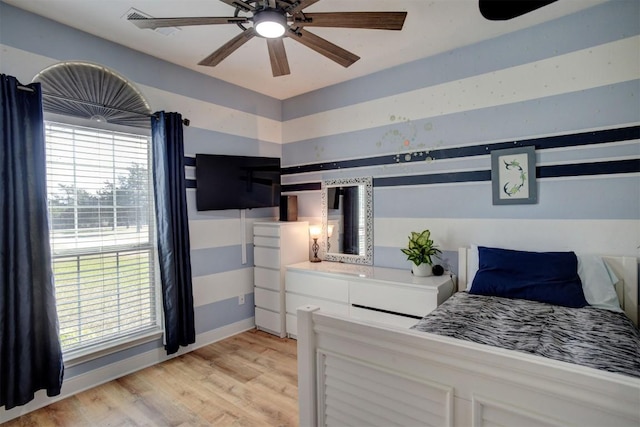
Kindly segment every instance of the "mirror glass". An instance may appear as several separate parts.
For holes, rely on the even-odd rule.
[[[321,245],[325,260],[349,263],[372,265],[373,261],[372,177],[350,178],[322,181],[322,228]]]

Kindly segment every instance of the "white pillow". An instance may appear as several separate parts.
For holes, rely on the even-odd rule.
[[[597,255],[585,254],[577,255],[578,261],[578,274],[582,283],[583,291],[586,301],[593,307],[605,309],[612,311],[623,312],[620,305],[614,285],[619,281],[614,272],[609,268],[601,257]],[[478,246],[471,243],[467,258],[467,283],[466,290],[470,291],[475,275],[479,268],[479,263]]]
[[[578,259],[578,274],[582,282],[583,291],[587,302],[593,307],[605,309],[612,311],[622,312],[614,285],[618,282],[618,279],[600,256],[588,254],[577,255]]]
[[[470,291],[474,277],[479,268],[479,263],[478,246],[474,244],[470,244],[470,249],[467,253],[467,280],[466,291]]]

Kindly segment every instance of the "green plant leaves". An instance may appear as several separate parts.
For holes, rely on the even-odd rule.
[[[434,242],[430,237],[430,230],[426,229],[421,232],[411,232],[407,248],[402,248],[401,251],[406,255],[408,260],[413,262],[416,266],[425,263],[432,265],[433,263],[431,257],[440,253],[441,252],[434,243]]]

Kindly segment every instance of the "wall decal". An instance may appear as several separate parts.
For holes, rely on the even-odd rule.
[[[384,133],[376,145],[379,149],[388,146],[398,151],[405,151],[408,149],[412,148],[412,144],[416,142],[417,134],[417,128],[411,119],[401,116],[392,115],[388,116],[391,123],[398,125]],[[419,145],[424,146],[424,143]]]
[[[415,151],[413,152],[396,154],[392,159],[397,163],[405,163],[421,161],[425,161],[430,162],[434,160],[430,155],[429,157],[429,151]]]
[[[421,130],[410,118],[391,114],[388,119],[393,123],[398,123],[399,127],[388,130],[376,144],[376,148],[382,148],[386,145],[390,146],[399,152],[391,157],[394,164],[424,161],[430,162],[436,159],[429,153],[437,147],[429,148],[425,142],[419,142],[419,134],[420,130],[428,132],[434,128],[431,122],[424,123]],[[437,146],[441,146],[443,141],[438,141]]]

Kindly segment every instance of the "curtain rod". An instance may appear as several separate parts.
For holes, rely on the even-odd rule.
[[[87,105],[95,106],[109,109],[121,112],[129,113],[143,116],[152,117],[157,117],[157,115],[137,111],[129,110],[104,104],[72,98],[46,92],[42,92],[43,97],[49,97],[62,100],[79,103]],[[31,92],[35,90],[26,86],[18,85],[17,89]],[[190,120],[187,118],[183,118],[182,123],[186,126],[190,126]]]

